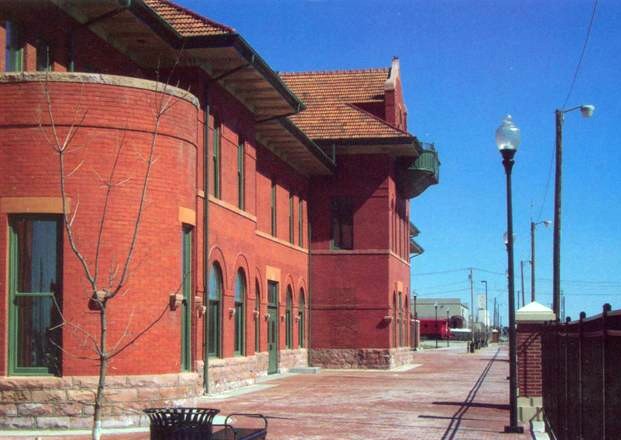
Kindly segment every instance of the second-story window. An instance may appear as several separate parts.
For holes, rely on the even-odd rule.
[[[14,22],[6,21],[5,24],[6,46],[5,51],[5,72],[18,72],[23,70],[23,47],[19,27]]]
[[[349,250],[353,249],[353,209],[351,199],[346,197],[337,197],[332,199],[331,204],[331,247],[334,249],[344,249]]]
[[[303,201],[300,197],[298,205],[298,245],[302,248],[304,243],[303,236],[304,238],[303,215]]]
[[[47,41],[39,39],[36,46],[36,67],[37,71],[52,71],[52,59],[51,46]]]
[[[240,136],[238,141],[237,158],[237,173],[238,195],[238,208],[244,211],[245,207],[245,142],[244,138]]]
[[[274,179],[272,177],[271,184],[271,235],[276,237],[277,233],[277,209],[276,184]]]
[[[212,159],[213,165],[213,195],[217,198],[221,198],[221,124],[219,119],[214,116],[213,143]]]
[[[294,217],[294,197],[292,193],[289,193],[289,242],[294,245],[294,224],[295,226]]]

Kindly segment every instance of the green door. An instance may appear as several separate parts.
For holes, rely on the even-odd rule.
[[[273,374],[278,372],[278,290],[278,283],[269,281],[268,286],[268,321],[267,323],[268,327],[267,331],[268,353],[268,357],[269,361],[268,366],[268,374]]]
[[[181,307],[181,371],[191,371],[191,307],[192,285],[192,228],[184,226],[183,230],[182,245],[182,277],[183,301]]]

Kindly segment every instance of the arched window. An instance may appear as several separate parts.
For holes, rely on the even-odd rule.
[[[392,321],[393,335],[393,347],[397,347],[397,306],[396,293],[393,292],[393,317]]]
[[[299,296],[300,294],[299,301],[299,305],[298,318],[299,316],[298,325],[298,346],[302,349],[305,345],[305,305],[304,290],[300,288]]]
[[[255,311],[254,315],[255,329],[255,353],[260,351],[260,321],[261,323],[260,314],[260,286],[258,280],[255,283]]]
[[[207,346],[208,356],[220,356],[221,326],[221,301],[223,288],[222,279],[222,273],[219,265],[214,262],[209,275],[209,289],[208,312],[208,325]]]
[[[399,346],[403,346],[403,311],[402,294],[403,293],[399,292],[398,297],[398,342]]]
[[[286,338],[285,339],[286,348],[290,349],[293,348],[292,333],[293,333],[292,322],[292,291],[290,285],[287,289],[285,321],[286,328],[285,333]]]
[[[410,344],[410,307],[408,303],[408,297],[406,296],[404,297],[403,316],[403,325],[404,331],[403,336],[405,340],[404,345],[409,346]]]
[[[234,342],[234,353],[238,355],[244,355],[245,328],[245,312],[244,304],[246,293],[246,278],[243,270],[239,269],[237,273],[235,282],[234,317],[235,321]]]

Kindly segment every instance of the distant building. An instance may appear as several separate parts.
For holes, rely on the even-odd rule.
[[[437,310],[438,320],[446,319],[447,309],[449,313],[449,324],[450,328],[462,328],[468,326],[470,314],[469,307],[461,302],[460,298],[417,298],[415,312],[418,318],[422,320],[429,319],[436,319],[436,314],[435,305],[438,305]]]

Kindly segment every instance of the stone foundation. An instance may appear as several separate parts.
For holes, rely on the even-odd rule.
[[[98,378],[94,376],[75,376],[71,377],[10,377],[0,378],[0,429],[81,429],[91,428],[95,394]],[[174,405],[178,401],[202,394],[202,385],[198,374],[193,373],[131,376],[111,376],[107,377],[103,416],[103,427],[148,426],[148,420],[141,410],[150,407],[158,407]]]
[[[383,348],[373,349],[311,349],[311,365],[326,368],[343,368],[384,369],[388,369],[411,363],[412,363],[414,354],[409,347],[392,349]]]
[[[208,376],[209,380],[209,393],[216,393],[238,388],[244,386],[254,384],[257,378],[263,376],[267,376],[268,360],[268,356],[266,352],[258,353],[252,356],[242,356],[227,358],[211,358],[208,360],[209,364]],[[201,384],[202,382],[203,363],[199,362],[198,369],[201,373]]]
[[[294,350],[280,350],[279,369],[279,373],[285,373],[294,368],[308,367],[308,353],[306,349],[296,349]]]

